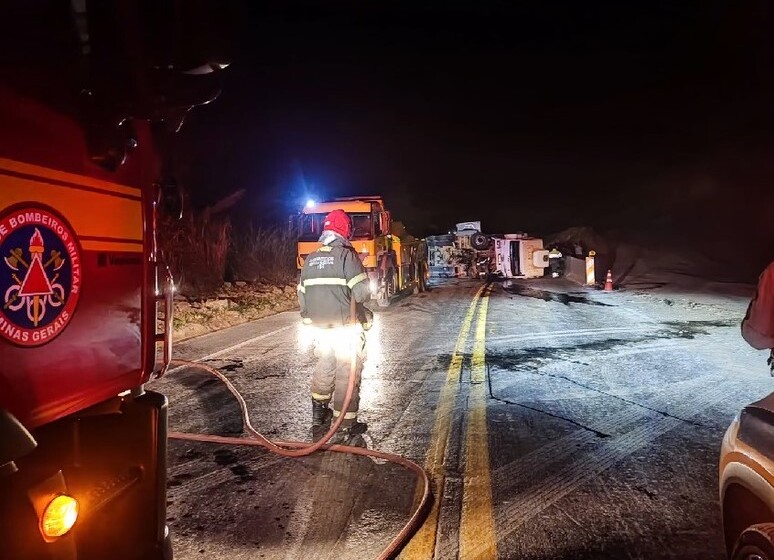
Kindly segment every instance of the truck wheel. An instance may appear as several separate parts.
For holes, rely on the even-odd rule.
[[[376,300],[379,307],[387,307],[390,305],[390,301],[395,292],[394,272],[391,269],[387,274],[385,282],[384,289],[381,293],[380,297]]]
[[[418,263],[415,267],[413,293],[415,295],[425,291],[424,278],[424,271],[422,265]]]
[[[732,556],[732,560],[774,560],[774,523],[763,523],[748,527],[740,536],[737,540]]]
[[[485,250],[489,248],[492,239],[488,236],[479,232],[476,232],[471,236],[470,241],[472,247],[477,250]]]

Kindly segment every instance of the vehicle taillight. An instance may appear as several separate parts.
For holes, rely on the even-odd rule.
[[[44,510],[41,517],[40,526],[41,532],[45,538],[51,539],[63,536],[71,530],[77,520],[79,512],[79,505],[76,499],[62,493],[51,500]]]

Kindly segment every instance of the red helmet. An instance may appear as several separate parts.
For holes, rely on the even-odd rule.
[[[337,233],[346,239],[350,238],[352,227],[352,222],[350,216],[340,208],[329,213],[326,217],[324,222],[323,229]]]

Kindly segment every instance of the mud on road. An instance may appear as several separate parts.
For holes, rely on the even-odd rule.
[[[424,464],[433,479],[436,499],[427,522],[401,555],[406,558],[674,558],[724,558],[717,493],[717,459],[722,433],[740,407],[769,393],[772,385],[762,355],[746,347],[737,329],[748,301],[742,297],[648,291],[604,293],[584,290],[558,279],[490,285],[452,280],[423,295],[402,298],[386,309],[377,309],[377,322],[369,337],[361,404],[369,447],[399,453]],[[417,496],[414,476],[397,466],[324,452],[301,460],[281,459],[262,450],[171,441],[169,452],[169,520],[177,559],[332,558],[374,558],[406,521]],[[177,358],[199,360],[221,369],[246,397],[255,424],[266,436],[309,440],[311,353],[300,349],[296,315],[285,313],[178,344]],[[240,433],[239,408],[223,387],[202,373],[181,368],[154,385],[170,397],[170,429],[232,435]]]

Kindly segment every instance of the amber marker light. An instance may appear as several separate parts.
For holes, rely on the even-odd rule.
[[[49,539],[60,537],[68,533],[72,528],[77,520],[79,512],[79,505],[76,499],[70,496],[62,494],[54,498],[46,507],[41,518],[40,527],[43,536]]]

